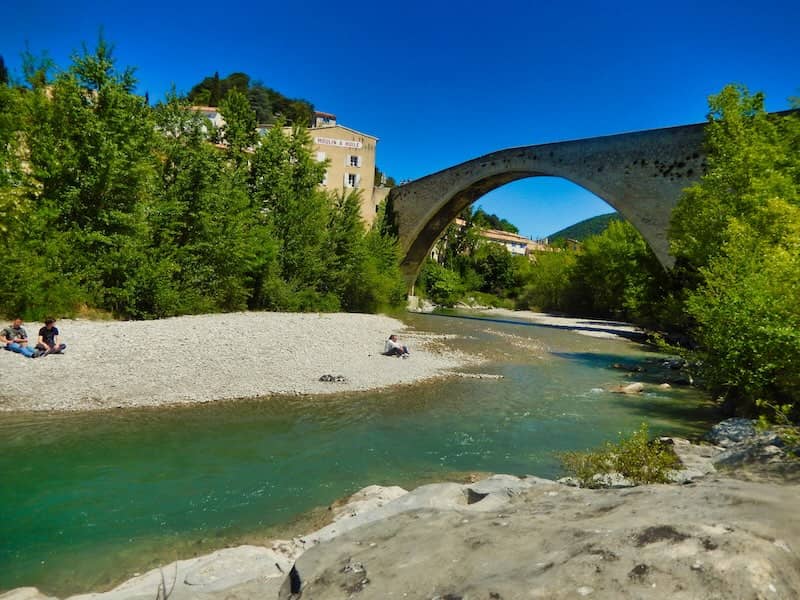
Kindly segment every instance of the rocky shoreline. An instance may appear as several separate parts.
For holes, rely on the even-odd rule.
[[[775,431],[758,432],[750,421],[736,419],[723,422],[710,432],[707,443],[697,444],[675,438],[671,442],[684,467],[674,475],[675,484],[636,486],[617,481],[614,488],[584,489],[531,476],[496,475],[470,484],[446,483],[426,485],[409,492],[398,487],[369,486],[330,508],[332,522],[311,534],[289,540],[276,540],[267,547],[242,546],[167,565],[131,579],[108,592],[72,596],[70,600],[129,600],[143,598],[293,599],[384,598],[466,599],[560,598],[792,599],[800,595],[800,518],[796,517],[800,486],[800,463]],[[4,600],[41,600],[47,597],[34,588],[21,588],[0,596]]]

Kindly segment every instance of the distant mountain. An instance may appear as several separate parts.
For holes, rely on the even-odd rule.
[[[551,243],[559,239],[570,239],[582,241],[591,236],[600,234],[607,228],[611,221],[619,221],[624,220],[617,212],[607,214],[601,215],[590,218],[563,229],[548,236]]]

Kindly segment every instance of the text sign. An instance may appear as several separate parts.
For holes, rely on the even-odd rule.
[[[341,140],[332,138],[322,137],[315,137],[314,141],[316,144],[321,145],[333,146],[349,148],[358,149],[362,148],[362,143],[358,141],[345,140]]]

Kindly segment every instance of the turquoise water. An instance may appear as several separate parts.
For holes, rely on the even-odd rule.
[[[708,403],[698,392],[685,389],[658,390],[634,397],[597,391],[632,379],[627,372],[609,368],[614,363],[653,360],[657,356],[630,342],[591,338],[555,328],[408,315],[407,322],[418,329],[456,334],[455,347],[484,354],[489,362],[472,370],[503,375],[502,380],[454,379],[378,392],[321,397],[270,398],[168,409],[75,414],[0,414],[0,591],[28,584],[59,595],[102,588],[150,567],[244,541],[263,542],[270,537],[309,530],[320,508],[371,483],[410,486],[435,480],[463,477],[467,472],[498,472],[556,477],[560,471],[553,451],[589,448],[647,421],[655,432],[691,435],[703,432],[709,417]]]

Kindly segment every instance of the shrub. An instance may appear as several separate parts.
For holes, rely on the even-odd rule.
[[[670,473],[680,466],[680,461],[670,448],[658,440],[649,440],[649,430],[647,424],[643,423],[638,430],[626,438],[621,435],[618,443],[607,442],[602,449],[596,451],[576,452],[563,452],[559,456],[562,466],[571,476],[577,479],[581,487],[600,487],[597,475],[603,476],[618,473],[637,485],[652,483],[669,483]]]

